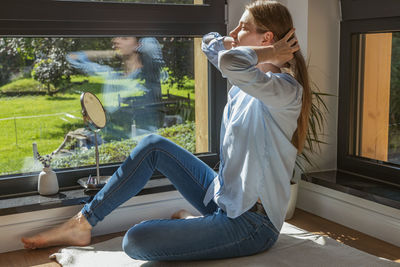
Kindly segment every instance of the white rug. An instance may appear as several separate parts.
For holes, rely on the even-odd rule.
[[[198,266],[217,267],[240,267],[277,266],[281,267],[288,266],[304,267],[321,266],[327,267],[350,266],[375,266],[384,267],[389,266],[400,267],[400,264],[377,257],[340,243],[330,238],[312,234],[287,223],[285,223],[281,231],[281,234],[276,244],[269,250],[263,253],[246,257],[219,260],[197,261],[173,262],[150,262],[132,259],[124,253],[121,247],[122,241],[122,237],[118,237],[104,242],[85,247],[70,247],[62,249],[57,253],[50,256],[50,258],[55,258],[62,266],[67,267],[78,266],[87,267],[94,266],[98,267],[133,266],[154,267],[167,266],[165,267],[187,266],[194,267]]]

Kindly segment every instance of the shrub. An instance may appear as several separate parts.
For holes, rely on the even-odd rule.
[[[10,93],[31,92],[37,92],[46,90],[43,84],[31,78],[23,78],[25,79],[20,79],[7,84],[1,87],[0,86],[0,91],[3,93]]]
[[[181,124],[175,125],[171,127],[163,128],[158,129],[157,133],[160,135],[165,137],[169,139],[175,143],[186,149],[192,153],[195,153],[195,123],[192,121],[186,121],[186,123],[185,124]]]
[[[128,139],[128,140],[110,142],[99,146],[99,160],[100,164],[115,162],[122,162],[129,155],[132,150],[137,144],[137,142]],[[70,155],[55,158],[53,161],[51,166],[54,168],[66,168],[77,167],[87,165],[92,165],[96,164],[95,159],[95,148],[93,147],[87,150],[79,150]]]
[[[166,128],[160,128],[157,132],[158,134],[167,138],[191,152],[195,153],[195,126],[194,122],[187,121],[185,124],[181,124]],[[136,141],[129,139],[121,141],[114,141],[100,145],[99,148],[99,160],[100,164],[124,161],[130,154],[133,149],[137,145]],[[66,168],[77,167],[87,165],[95,165],[95,148],[93,147],[87,150],[79,150],[69,155],[54,158],[51,165],[52,168]]]

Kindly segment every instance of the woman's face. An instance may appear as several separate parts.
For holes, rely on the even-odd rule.
[[[237,27],[230,32],[230,36],[235,40],[232,45],[233,47],[242,46],[255,46],[266,45],[265,40],[265,33],[259,33],[255,30],[257,29],[252,16],[247,9],[243,14],[241,18]]]
[[[116,37],[112,39],[112,43],[113,49],[117,51],[120,55],[125,56],[130,55],[135,52],[136,52],[139,44],[138,45],[137,38],[135,37]]]

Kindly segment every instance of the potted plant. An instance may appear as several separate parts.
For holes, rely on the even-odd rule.
[[[321,141],[319,137],[319,133],[323,131],[324,125],[326,121],[325,113],[329,112],[325,102],[323,98],[325,96],[332,96],[331,94],[321,93],[317,86],[313,82],[313,87],[317,89],[312,90],[312,104],[310,112],[308,131],[306,138],[305,146],[301,154],[298,155],[295,164],[295,168],[291,182],[291,193],[288,207],[285,219],[286,220],[292,219],[296,205],[299,182],[298,176],[294,175],[297,169],[300,173],[305,173],[305,165],[313,166],[317,165],[311,159],[310,155],[315,153],[319,153],[321,148],[320,147],[321,144],[326,144],[326,142]]]

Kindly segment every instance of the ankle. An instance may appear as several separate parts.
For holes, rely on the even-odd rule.
[[[74,221],[81,227],[86,230],[91,230],[93,228],[88,221],[84,215],[80,212],[79,213],[75,215]]]

